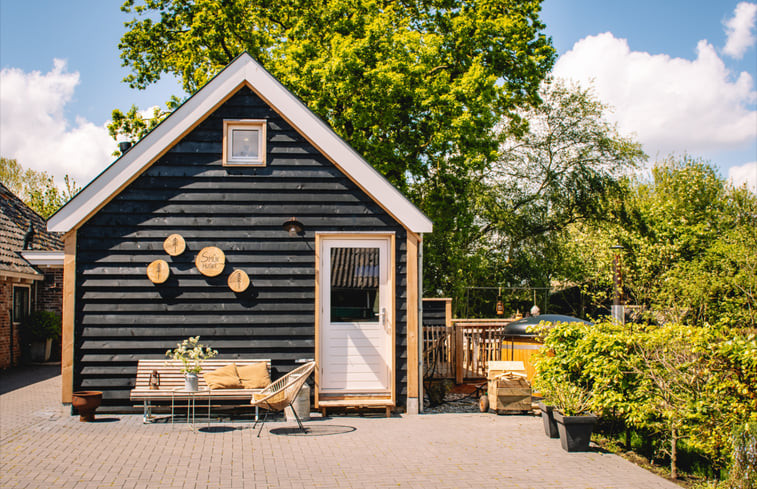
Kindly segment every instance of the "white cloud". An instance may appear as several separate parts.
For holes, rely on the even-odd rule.
[[[40,171],[45,171],[54,176],[57,184],[62,185],[64,175],[68,174],[82,187],[114,160],[111,154],[116,147],[104,126],[98,126],[80,117],[76,118],[74,125],[68,125],[64,113],[64,108],[71,100],[79,80],[79,72],[66,72],[66,61],[55,59],[53,69],[45,74],[35,71],[28,73],[16,68],[7,68],[0,70],[0,154],[5,157],[17,159],[21,166]]]
[[[566,53],[559,58],[554,69],[555,76],[573,79],[584,84],[593,83],[600,100],[613,106],[615,110],[609,117],[617,122],[622,133],[627,134],[635,133],[650,156],[675,152],[704,153],[746,145],[757,139],[757,111],[749,107],[757,98],[753,78],[744,71],[734,78],[712,46],[705,40],[698,42],[696,59],[690,60],[659,54],[631,51],[626,40],[616,38],[609,32],[581,39]]]
[[[757,193],[757,160],[740,166],[734,166],[729,169],[729,178],[735,186],[740,186],[744,184],[753,192]]]
[[[753,29],[757,20],[757,3],[741,2],[736,6],[733,17],[725,22],[727,41],[723,49],[723,53],[736,59],[741,59],[748,48],[754,45],[756,39]]]

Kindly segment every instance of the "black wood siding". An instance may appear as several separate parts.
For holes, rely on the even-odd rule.
[[[114,411],[130,409],[129,390],[134,386],[138,358],[161,358],[182,339],[200,334],[202,343],[219,350],[219,358],[271,358],[275,378],[293,368],[297,360],[314,358],[315,284],[315,233],[319,231],[394,231],[396,238],[396,375],[398,402],[404,403],[406,392],[406,231],[247,87],[241,89],[84,224],[77,232],[77,268],[74,389],[103,390],[103,409]],[[267,119],[267,166],[262,168],[228,168],[222,166],[222,127],[224,118]],[[205,246],[217,246],[226,254],[226,267],[223,274],[211,279],[200,274],[193,264],[197,252]],[[153,285],[146,276],[146,266],[156,258],[168,261],[172,273],[166,284]],[[236,294],[227,287],[226,279],[235,267],[249,274],[252,286],[244,293]],[[183,235],[188,249],[176,258],[163,252],[163,241],[172,232]],[[282,227],[283,222],[294,216],[305,225],[304,235],[292,238]]]
[[[438,300],[433,300],[423,299],[423,311],[422,324],[430,326],[446,326],[446,301]]]

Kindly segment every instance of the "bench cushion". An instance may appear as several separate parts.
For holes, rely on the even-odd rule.
[[[237,366],[233,363],[214,370],[204,373],[203,376],[207,385],[211,390],[216,389],[238,389],[243,387],[237,371]],[[265,364],[263,364],[265,369],[267,370]]]
[[[267,387],[271,382],[270,376],[267,365],[263,362],[259,362],[259,363],[237,367],[237,371],[243,387],[247,389],[259,389]]]

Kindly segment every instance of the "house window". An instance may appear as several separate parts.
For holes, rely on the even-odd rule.
[[[265,166],[266,162],[266,120],[224,120],[223,164],[231,166]]]
[[[22,286],[13,286],[13,293],[12,321],[15,323],[20,323],[27,317],[30,311],[30,288]]]

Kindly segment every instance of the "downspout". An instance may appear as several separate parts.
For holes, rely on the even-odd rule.
[[[418,331],[417,335],[418,341],[418,393],[419,393],[418,408],[419,413],[423,412],[424,399],[423,380],[423,346],[424,342],[423,329],[423,234],[419,234],[418,255],[418,299],[417,303],[418,311],[418,319],[417,323]]]
[[[10,367],[13,367],[15,358],[14,355],[14,332],[13,313],[13,309],[9,308],[9,313],[10,335]]]

